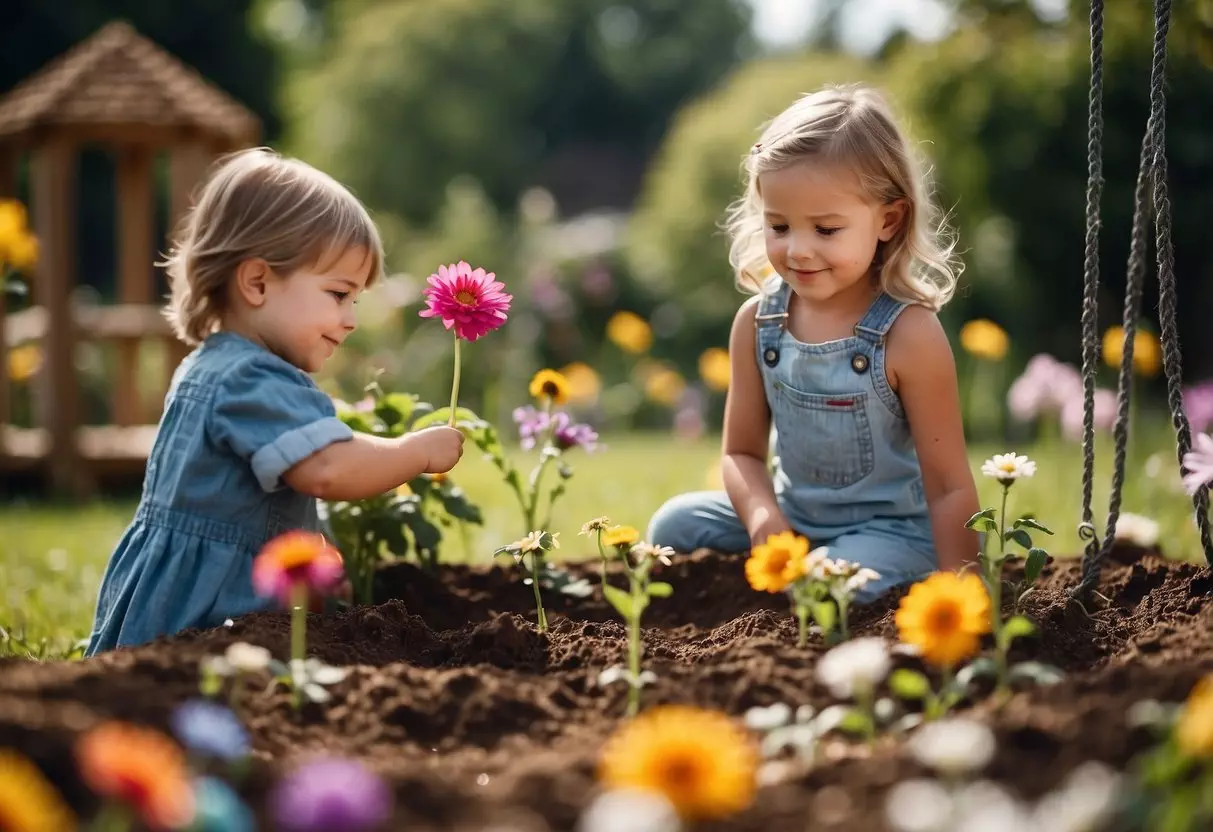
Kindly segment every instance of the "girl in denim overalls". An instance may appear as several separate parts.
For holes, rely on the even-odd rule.
[[[689,493],[671,499],[653,516],[649,541],[685,552],[701,548],[738,553],[788,528],[807,537],[814,548],[828,544],[831,556],[857,562],[881,574],[857,596],[861,602],[940,568],[956,570],[978,553],[978,536],[963,525],[978,508],[976,489],[966,455],[953,355],[935,312],[952,296],[957,274],[949,246],[935,227],[924,179],[886,103],[870,88],[828,88],[798,100],[767,127],[746,160],[746,194],[730,210],[731,260],[741,286],[759,293],[736,314],[730,338],[732,377],[726,403],[722,463],[725,491]],[[775,460],[767,466],[773,427]]]
[[[393,440],[355,433],[336,417],[333,401],[310,379],[355,327],[353,303],[381,274],[382,248],[378,232],[363,206],[339,183],[307,165],[257,148],[225,159],[205,185],[166,264],[173,288],[168,313],[178,337],[197,347],[176,370],[147,466],[142,497],[135,516],[112,555],[101,584],[88,655],[119,646],[138,644],[191,627],[217,626],[227,618],[265,608],[268,602],[254,594],[251,578],[252,559],[269,539],[293,529],[318,530],[316,499],[357,500],[392,489],[424,472],[446,472],[462,455],[463,435],[454,428],[436,427]]]

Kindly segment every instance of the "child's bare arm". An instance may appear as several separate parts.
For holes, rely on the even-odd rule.
[[[767,465],[770,417],[755,352],[756,299],[743,305],[736,314],[730,336],[731,377],[725,407],[722,449],[722,477],[730,499],[753,542],[762,543],[768,535],[789,529],[789,525],[778,505]]]
[[[452,469],[462,455],[464,436],[456,429],[440,425],[396,438],[385,438],[356,432],[351,440],[333,443],[298,463],[283,474],[283,479],[293,490],[326,500],[359,500],[389,491],[425,472],[441,473]]]
[[[978,535],[964,525],[978,509],[978,497],[966,450],[955,362],[946,334],[936,315],[923,307],[911,306],[900,315],[889,335],[888,366],[890,381],[896,388],[904,407],[921,468],[940,568],[954,571],[978,555]]]

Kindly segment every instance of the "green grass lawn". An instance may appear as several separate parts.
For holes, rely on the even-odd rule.
[[[35,504],[0,506],[0,654],[62,656],[89,632],[99,578],[113,546],[135,508],[129,499],[72,507]],[[576,472],[554,515],[554,531],[561,532],[562,555],[577,556],[592,551],[576,534],[583,522],[600,514],[644,530],[651,513],[669,496],[682,491],[710,487],[719,449],[715,438],[686,444],[666,435],[610,436],[605,451],[570,458]],[[1173,441],[1162,423],[1131,448],[1122,510],[1148,515],[1162,524],[1162,546],[1169,555],[1190,560],[1202,559],[1188,498],[1179,489]],[[1010,512],[1031,512],[1058,533],[1046,545],[1056,555],[1078,554],[1081,549],[1075,528],[1081,516],[1081,448],[1077,444],[1051,442],[1018,449],[1038,460],[1038,476],[1014,487]],[[455,560],[489,561],[493,548],[520,537],[525,531],[513,493],[501,482],[497,471],[470,449],[452,476],[483,508],[485,526],[472,528],[465,541],[454,534],[448,556]],[[1111,467],[1110,440],[1100,436],[1093,505],[1098,528],[1106,516]],[[977,476],[983,506],[996,506],[1001,489],[993,480]],[[1003,447],[975,446],[971,454],[975,475],[982,460]],[[1151,454],[1158,454],[1161,464],[1148,464]]]

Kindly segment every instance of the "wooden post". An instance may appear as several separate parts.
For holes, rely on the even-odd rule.
[[[117,156],[116,173],[116,186],[118,209],[118,301],[123,304],[151,304],[153,289],[153,246],[154,218],[152,153],[150,148],[136,145],[122,149]],[[143,423],[144,416],[139,387],[138,365],[141,341],[137,336],[117,340],[116,378],[111,398],[112,420],[117,425],[127,427]]]
[[[84,469],[77,444],[77,430],[79,425],[78,386],[74,363],[76,332],[71,298],[75,283],[76,239],[76,196],[77,156],[73,144],[63,139],[54,139],[40,146],[33,153],[32,213],[34,229],[40,240],[40,258],[36,267],[34,281],[48,317],[45,343],[47,394],[44,416],[49,436],[49,473],[52,489],[79,498],[86,497],[91,489],[91,475]]]
[[[204,145],[197,143],[188,143],[170,149],[169,234],[175,234],[179,223],[193,205],[194,192],[205,177],[213,155]],[[175,338],[166,338],[166,387],[177,367],[190,350],[189,346]]]
[[[11,422],[11,388],[8,371],[8,356],[6,331],[7,297],[4,268],[0,265],[0,457],[5,454],[5,426]],[[16,197],[16,179],[18,155],[13,145],[0,145],[0,199]]]

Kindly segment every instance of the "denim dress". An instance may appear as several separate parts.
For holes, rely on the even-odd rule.
[[[212,335],[183,361],[174,375],[146,470],[141,500],[134,517],[111,556],[100,586],[94,624],[86,655],[121,646],[138,645],[188,628],[218,626],[227,618],[268,608],[273,602],[256,596],[251,583],[252,560],[266,542],[289,529],[319,530],[316,499],[284,486],[282,473],[330,443],[352,439],[352,430],[336,417],[334,405],[305,372],[241,336],[222,331]]]
[[[881,574],[856,596],[858,601],[870,600],[895,585],[916,581],[938,568],[921,471],[904,409],[886,377],[886,335],[906,305],[881,292],[848,338],[816,344],[801,343],[786,328],[790,287],[778,278],[767,286],[756,313],[756,351],[774,432],[772,474],[778,504],[794,530],[810,539],[811,547],[829,546],[831,556],[857,562]],[[687,553],[704,547],[722,552],[742,552],[751,548],[748,534],[724,491],[708,491],[678,495],[661,507],[650,522],[649,541]]]

